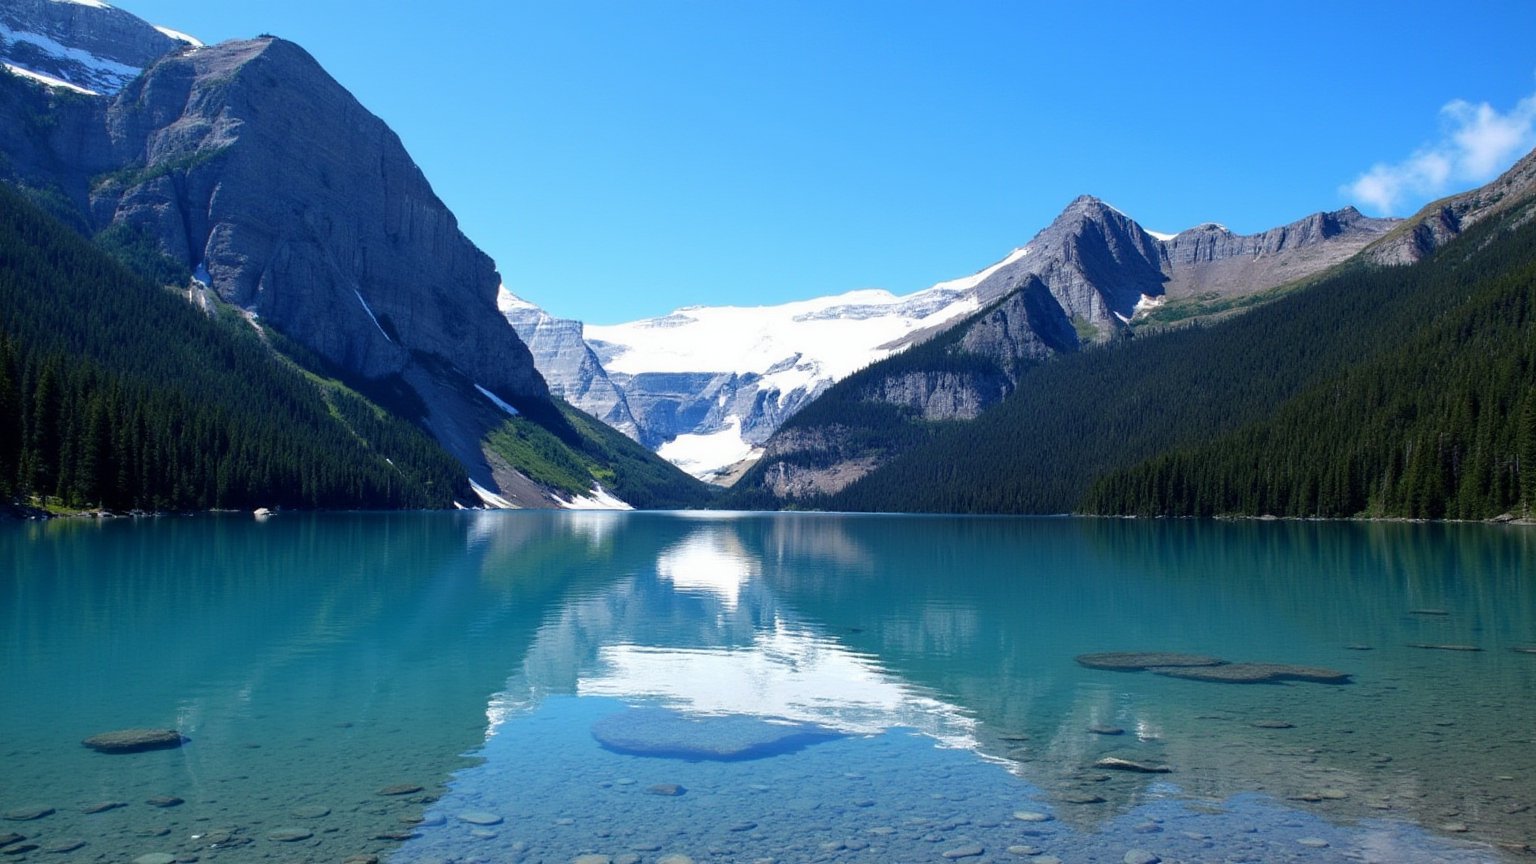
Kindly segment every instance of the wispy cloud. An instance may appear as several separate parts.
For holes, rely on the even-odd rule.
[[[1441,108],[1442,129],[1440,138],[1397,163],[1378,163],[1341,189],[1342,193],[1363,207],[1393,215],[1404,202],[1436,197],[1451,191],[1454,184],[1476,184],[1490,180],[1522,154],[1536,146],[1536,93],[1519,101],[1508,113],[1501,113],[1486,102],[1475,104],[1461,100],[1452,101]]]

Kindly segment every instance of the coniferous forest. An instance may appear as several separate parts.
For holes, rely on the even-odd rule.
[[[462,480],[461,468],[425,434],[338,385],[319,380],[260,344],[261,334],[234,313],[208,317],[171,291],[134,273],[97,246],[33,205],[14,188],[0,183],[0,497],[77,507],[151,511],[251,507],[356,508],[449,507]]]
[[[1518,228],[1484,223],[1428,260],[1404,269],[1350,265],[1320,283],[1231,320],[1150,334],[1054,360],[1025,372],[1014,394],[975,422],[953,423],[841,493],[809,503],[830,509],[942,512],[1082,512],[1176,516],[1233,514],[1343,517],[1488,518],[1529,507],[1536,482],[1536,295],[1536,222]]]

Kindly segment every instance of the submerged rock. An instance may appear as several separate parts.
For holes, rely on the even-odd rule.
[[[120,730],[104,733],[87,738],[82,741],[83,746],[90,748],[99,752],[116,754],[141,752],[153,750],[178,748],[188,740],[175,730],[167,729],[136,728]]]
[[[379,790],[378,794],[385,796],[398,796],[412,794],[422,791],[422,787],[418,785],[408,784],[397,784],[385,787]]]
[[[1479,652],[1483,650],[1482,648],[1477,646],[1464,644],[1445,644],[1423,643],[1408,643],[1407,647],[1422,649],[1467,652]]]
[[[40,819],[54,813],[54,808],[43,806],[12,809],[7,811],[3,815],[6,820],[15,821],[30,821]]]
[[[1142,773],[1169,773],[1172,769],[1163,765],[1154,765],[1116,757],[1104,757],[1094,762],[1094,767],[1103,769]]]
[[[1232,663],[1218,666],[1204,667],[1162,667],[1151,670],[1156,674],[1190,680],[1224,683],[1271,683],[1285,681],[1300,681],[1331,684],[1346,684],[1351,682],[1351,674],[1325,668],[1265,663]]]
[[[1121,671],[1139,671],[1159,667],[1206,667],[1222,665],[1226,662],[1218,658],[1202,655],[1166,652],[1111,652],[1080,655],[1075,658],[1076,662],[1088,668]]]
[[[809,745],[842,737],[836,730],[808,723],[775,722],[748,715],[695,716],[660,708],[631,708],[599,719],[592,726],[592,735],[604,748],[624,754],[699,761],[739,761],[770,757],[800,750]]]
[[[88,815],[92,815],[101,813],[127,806],[126,802],[116,801],[103,801],[86,805],[81,808],[81,812]]]

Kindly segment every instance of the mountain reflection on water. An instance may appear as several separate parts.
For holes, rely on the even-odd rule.
[[[998,796],[965,838],[925,836],[936,844],[1005,834],[1013,808],[1046,812],[1051,828],[1077,832],[1059,846],[1096,860],[1179,817],[1205,820],[1181,836],[1208,854],[1248,851],[1270,861],[1275,850],[1223,845],[1220,836],[1253,826],[1340,833],[1285,847],[1290,855],[1398,860],[1490,860],[1536,838],[1529,812],[1536,766],[1531,727],[1536,661],[1508,650],[1532,635],[1531,543],[1525,536],[1477,526],[1137,523],[1117,521],[889,517],[612,515],[609,542],[653,546],[655,560],[593,590],[573,593],[539,627],[520,667],[490,703],[484,765],[458,773],[439,811],[450,828],[454,807],[500,810],[519,827],[514,854],[538,854],[540,824],[566,835],[552,849],[616,856],[658,830],[664,816],[599,803],[624,787],[625,763],[592,764],[597,747],[584,730],[563,743],[522,736],[544,713],[566,726],[586,726],[628,705],[656,705],[695,718],[748,716],[816,725],[856,736],[917,735],[940,762],[966,753],[958,771]],[[1192,651],[1238,660],[1335,667],[1356,675],[1353,685],[1225,685],[1081,668],[1074,655],[1109,650]],[[691,856],[773,854],[775,846],[825,854],[841,841],[762,829],[761,804],[724,805],[712,818],[760,826],[687,851]],[[589,763],[591,784],[545,810],[487,792],[511,776],[571,771],[577,761]],[[818,787],[791,760],[754,767],[756,782],[787,772],[797,789],[815,795]],[[1172,769],[1155,775],[1101,769],[1093,763],[1110,756]],[[1476,655],[1409,648],[1430,642],[1483,642]],[[848,749],[840,774],[867,772],[860,755]],[[913,852],[890,838],[873,849],[900,859]],[[494,739],[505,730],[518,735],[516,747],[497,747]],[[902,818],[943,822],[904,804]],[[920,776],[921,748],[900,757]],[[836,808],[840,793],[832,783],[822,805]]]
[[[1502,527],[748,514],[527,513],[281,514],[265,522],[230,516],[0,526],[0,814],[53,809],[42,819],[3,822],[13,860],[107,861],[162,854],[225,864],[279,860],[331,862],[372,854],[398,862],[571,861],[585,853],[652,864],[678,853],[697,861],[1005,860],[1032,851],[1070,861],[1118,862],[1137,848],[1169,861],[1518,860],[1536,837],[1536,655],[1510,650],[1536,644],[1536,541],[1528,530]],[[1353,684],[1226,685],[1080,667],[1078,654],[1157,650],[1334,668],[1353,674]],[[174,726],[191,741],[179,749],[108,758],[79,746],[87,735],[130,726]],[[1153,776],[1094,767],[1107,756],[1170,768]],[[166,809],[144,803],[165,795],[185,802]]]

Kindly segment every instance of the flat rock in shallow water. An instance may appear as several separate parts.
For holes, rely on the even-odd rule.
[[[184,803],[184,799],[174,796],[156,796],[146,799],[145,803],[151,806],[162,808],[169,808],[178,806]]]
[[[1351,681],[1351,674],[1319,667],[1309,667],[1284,664],[1258,663],[1232,663],[1218,666],[1202,667],[1162,667],[1151,670],[1158,674],[1183,679],[1222,683],[1269,683],[1285,681],[1300,681],[1331,684],[1345,684]]]
[[[88,815],[98,814],[127,806],[126,802],[116,801],[105,801],[86,805],[81,808],[81,812]]]
[[[43,818],[54,813],[54,807],[28,807],[9,810],[4,813],[4,819],[12,821],[30,821]]]
[[[500,816],[493,813],[482,811],[466,811],[457,814],[457,818],[462,821],[471,824],[483,826],[487,826],[500,824],[504,819]]]
[[[125,729],[100,734],[84,739],[82,745],[99,752],[116,754],[133,753],[162,749],[171,749],[180,747],[188,740],[173,729]]]
[[[422,787],[418,785],[408,784],[395,784],[379,790],[378,794],[385,796],[398,796],[412,794],[422,791]]]
[[[1481,647],[1463,644],[1444,644],[1422,643],[1408,643],[1407,647],[1422,649],[1467,652],[1479,652],[1483,650]]]
[[[1262,719],[1264,720],[1253,721],[1250,725],[1256,728],[1267,729],[1289,729],[1294,728],[1294,724],[1286,721],[1271,719]]]
[[[1222,665],[1226,662],[1218,658],[1202,655],[1166,652],[1111,652],[1080,655],[1075,658],[1076,662],[1088,668],[1121,671],[1137,671],[1158,667],[1206,667]]]
[[[1168,766],[1148,764],[1116,757],[1104,757],[1094,762],[1094,767],[1104,769],[1140,773],[1168,773],[1172,770]]]
[[[277,828],[266,833],[267,839],[278,842],[295,842],[312,838],[314,833],[304,828]]]
[[[624,754],[699,761],[741,761],[769,757],[797,751],[809,745],[842,737],[841,732],[809,723],[773,722],[749,715],[688,715],[662,708],[631,708],[599,719],[592,725],[592,735],[604,748]]]
[[[1511,648],[1512,652],[1536,655],[1536,646],[1525,646],[1514,646]]]

